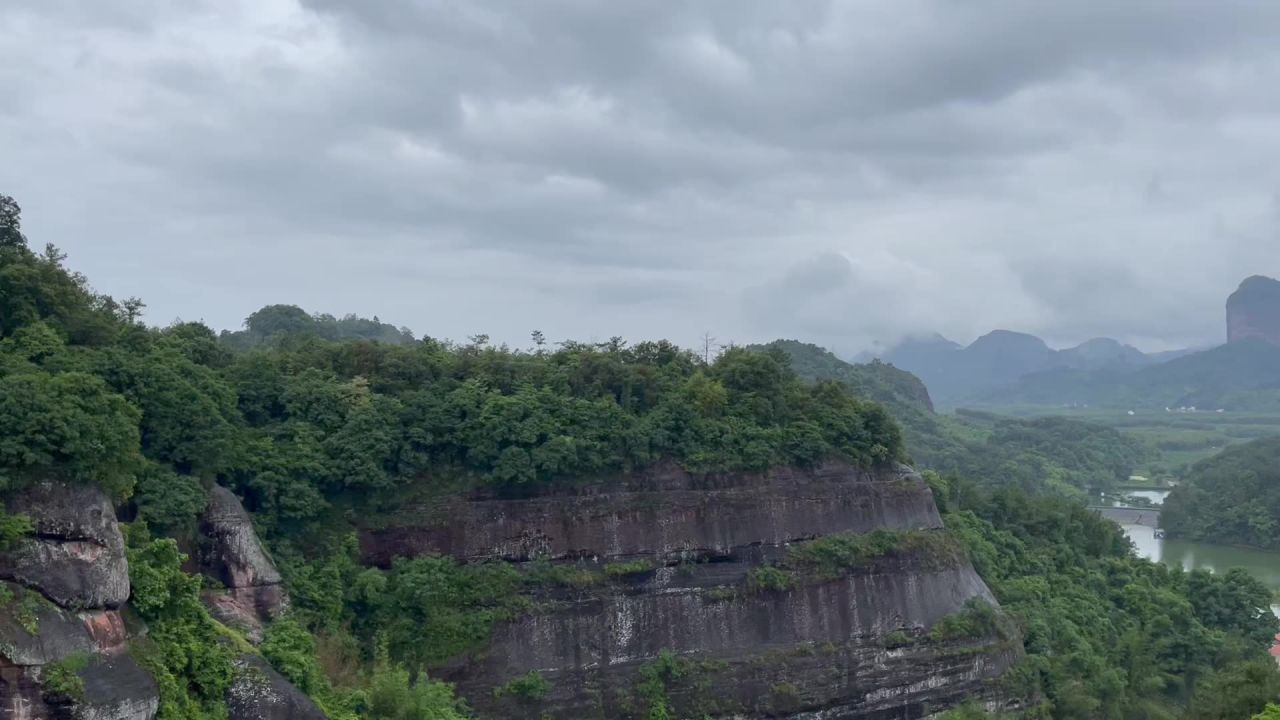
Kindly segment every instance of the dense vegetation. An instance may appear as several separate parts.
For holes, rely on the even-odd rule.
[[[1275,621],[1259,612],[1267,593],[1245,576],[1176,573],[1136,559],[1114,528],[1057,496],[1122,475],[1135,449],[1092,426],[970,418],[957,422],[932,416],[916,382],[887,365],[854,372],[824,359],[797,362],[798,343],[756,351],[732,348],[710,363],[667,342],[544,345],[538,335],[531,351],[492,347],[480,337],[465,346],[388,331],[382,325],[314,316],[276,305],[251,317],[246,333],[218,335],[197,323],[150,329],[139,323],[140,301],[115,301],[92,291],[84,278],[66,270],[58,251],[32,252],[21,232],[16,204],[0,196],[0,497],[42,477],[98,484],[130,509],[129,553],[134,609],[151,627],[134,651],[161,686],[161,719],[218,717],[241,642],[209,616],[197,599],[202,580],[183,573],[179,541],[189,536],[211,483],[227,484],[245,499],[286,577],[295,610],[270,626],[258,652],[335,718],[460,720],[468,715],[448,686],[428,679],[433,667],[483,647],[493,623],[525,610],[530,584],[612,582],[646,568],[608,567],[600,576],[421,557],[374,569],[360,563],[350,518],[375,517],[414,496],[480,487],[506,495],[672,459],[695,472],[760,469],[775,464],[810,465],[833,457],[868,464],[906,457],[902,431],[873,398],[900,412],[920,460],[982,483],[930,476],[950,527],[947,533],[839,536],[797,549],[785,567],[753,574],[752,587],[764,592],[898,551],[968,552],[1022,629],[1028,657],[1014,678],[1035,699],[1031,716],[1062,718],[1244,718],[1280,697],[1274,665],[1258,659]],[[990,608],[976,608],[937,632],[960,635],[988,630]],[[19,542],[31,525],[0,512],[0,544]],[[514,695],[547,691],[538,677],[504,688]],[[656,698],[671,671],[655,664],[648,677]]]
[[[481,337],[461,346],[398,332],[391,342],[333,337],[388,334],[381,323],[311,316],[287,305],[265,308],[249,318],[245,332],[220,337],[196,322],[151,329],[140,323],[140,301],[119,302],[92,291],[84,277],[66,270],[56,248],[36,253],[27,247],[16,202],[0,197],[0,497],[42,478],[96,484],[135,511],[130,537],[135,609],[153,628],[139,652],[161,684],[164,718],[216,716],[233,669],[218,628],[195,598],[201,580],[183,574],[178,544],[153,535],[188,538],[211,483],[227,484],[244,497],[289,579],[298,617],[271,629],[262,652],[335,715],[414,716],[402,704],[442,703],[455,713],[450,694],[422,681],[421,670],[482,645],[492,624],[521,607],[520,580],[508,566],[462,566],[440,557],[400,561],[385,571],[359,566],[349,540],[350,516],[400,505],[406,496],[483,486],[496,493],[525,494],[537,485],[615,473],[669,459],[699,473],[811,465],[836,458],[867,465],[903,457],[901,430],[885,411],[834,382],[804,383],[777,354],[729,350],[710,363],[667,342],[545,345],[537,333],[532,351],[492,347]],[[0,514],[0,541],[16,543],[29,528],[23,518]]]
[[[1032,497],[1017,489],[990,489],[959,480],[947,481],[931,476],[950,533],[964,543],[977,569],[1020,628],[1027,657],[1009,680],[1028,696],[1041,698],[1041,705],[1028,711],[1029,716],[1060,718],[1193,718],[1197,720],[1246,718],[1280,696],[1280,673],[1262,651],[1280,624],[1267,609],[1271,592],[1245,572],[1236,570],[1217,576],[1201,571],[1185,573],[1136,558],[1118,527],[1070,501],[1054,497]]]
[[[1161,525],[1172,535],[1225,544],[1245,545],[1263,548],[1280,548],[1280,438],[1268,438],[1230,447],[1218,455],[1195,464],[1164,502]]]
[[[955,417],[933,416],[920,403],[900,413],[901,399],[893,410],[903,421],[908,448],[919,465],[941,471],[928,473],[951,536],[960,540],[979,571],[1020,628],[1027,657],[1011,679],[1019,691],[1042,700],[1025,715],[1058,718],[1246,718],[1280,696],[1280,674],[1263,650],[1280,625],[1266,609],[1272,593],[1242,570],[1215,577],[1203,572],[1183,573],[1137,558],[1117,527],[1084,509],[1078,498],[1082,487],[1105,487],[1124,480],[1135,467],[1151,459],[1152,448],[1116,430],[1094,423],[1055,418],[1015,419],[966,411]],[[796,362],[819,378],[862,372],[828,355],[822,362]],[[782,345],[790,353],[826,352],[791,343]],[[981,710],[957,710],[956,717],[983,717]]]
[[[964,410],[952,416],[934,415],[928,401],[928,394],[914,377],[883,363],[856,365],[843,362],[824,349],[791,341],[779,341],[764,347],[783,352],[800,375],[818,380],[840,380],[884,404],[902,424],[909,454],[916,464],[950,474],[1016,486],[1032,494],[1052,493],[1081,498],[1087,488],[1107,489],[1125,481],[1135,469],[1155,457],[1152,448],[1112,428],[1095,423],[1059,418],[1017,419]]]
[[[219,336],[221,344],[231,349],[245,350],[273,343],[291,335],[300,336],[315,336],[329,340],[372,340],[395,345],[414,343],[414,334],[408,329],[381,322],[377,317],[368,319],[349,314],[339,319],[327,314],[309,314],[300,308],[290,305],[269,305],[251,314],[245,321],[243,331],[222,331]]]

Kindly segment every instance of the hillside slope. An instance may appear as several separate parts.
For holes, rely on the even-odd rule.
[[[1244,545],[1265,548],[1280,548],[1280,438],[1266,438],[1227,448],[1217,455],[1194,465],[1181,483],[1170,493],[1162,508],[1162,526],[1173,536],[1226,544]]]
[[[1153,408],[1193,406],[1203,409],[1254,410],[1280,408],[1280,346],[1255,339],[1247,339],[1185,355],[1163,363],[1128,372],[1112,370],[1092,371],[1058,369],[1028,376],[1007,388],[986,393],[975,404],[1011,405],[1016,404],[1060,405],[1065,404],[1087,404],[1096,406]]]

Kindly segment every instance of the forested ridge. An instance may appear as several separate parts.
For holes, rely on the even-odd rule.
[[[43,478],[96,484],[130,508],[131,571],[139,613],[153,624],[149,669],[163,679],[163,718],[215,715],[231,674],[230,657],[195,597],[201,580],[183,574],[176,544],[156,537],[189,538],[212,483],[227,485],[243,497],[289,580],[296,616],[269,627],[262,653],[335,715],[395,716],[406,704],[453,705],[446,688],[409,683],[428,666],[482,645],[493,622],[521,608],[523,578],[507,565],[462,566],[449,559],[425,557],[398,562],[387,572],[358,566],[352,543],[353,517],[370,517],[413,496],[482,487],[499,494],[526,495],[542,484],[605,476],[669,459],[696,473],[813,465],[833,458],[866,465],[896,460],[904,454],[899,427],[880,406],[856,398],[837,382],[801,382],[778,355],[729,349],[710,363],[668,342],[586,344],[569,342],[521,351],[474,341],[463,346],[428,338],[410,343],[326,339],[327,321],[276,306],[254,314],[243,336],[219,336],[198,322],[151,329],[140,322],[141,301],[118,301],[94,292],[54,248],[33,252],[22,235],[17,204],[5,197],[0,232],[0,493],[11,493]],[[21,518],[0,516],[6,540],[19,541],[24,528]],[[401,693],[386,715],[368,693]]]
[[[1193,465],[1181,483],[1173,489],[1162,508],[1162,525],[1173,535],[1219,543],[1274,549],[1280,547],[1280,438],[1265,438],[1224,449],[1221,453]]]
[[[1002,485],[1014,485],[1031,494],[1050,493],[1083,499],[1087,489],[1107,489],[1125,482],[1136,467],[1155,456],[1155,449],[1110,427],[1061,417],[1026,419],[1010,418],[979,411],[961,410],[953,415],[934,414],[927,391],[917,378],[887,363],[848,364],[821,347],[794,341],[778,341],[760,347],[785,354],[797,374],[816,380],[839,380],[861,395],[881,402],[902,425],[909,459],[917,465],[948,474],[977,479],[998,479]]]
[[[907,379],[885,372],[878,386],[796,373],[799,365],[781,349],[729,349],[710,362],[669,342],[546,343],[537,334],[529,351],[408,336],[384,343],[382,323],[345,325],[379,338],[343,336],[328,319],[276,306],[265,317],[283,321],[220,336],[198,322],[147,328],[137,300],[118,301],[94,292],[54,248],[35,253],[22,235],[17,204],[0,196],[0,499],[44,478],[99,485],[126,509],[133,608],[151,629],[137,653],[161,685],[161,718],[222,718],[236,640],[212,620],[197,598],[203,578],[184,573],[182,552],[213,483],[226,485],[244,500],[286,578],[294,610],[268,627],[259,652],[333,717],[444,720],[469,716],[448,685],[429,679],[434,668],[483,646],[494,623],[526,609],[531,585],[574,580],[518,571],[507,564],[465,564],[433,556],[397,560],[388,569],[362,566],[353,533],[356,519],[375,518],[413,497],[477,488],[509,497],[532,494],[545,485],[616,474],[668,459],[696,474],[813,465],[835,458],[867,466],[917,455],[945,473],[928,476],[949,527],[1020,628],[1028,657],[1009,680],[1027,697],[1027,716],[1063,718],[1241,718],[1280,698],[1280,679],[1263,650],[1277,623],[1264,611],[1268,592],[1249,576],[1175,573],[1135,558],[1117,529],[1050,489],[1076,490],[1091,477],[1118,471],[1111,458],[1130,451],[1107,436],[1044,424],[948,427],[920,408],[906,431],[932,445],[917,451],[880,401],[910,403],[914,390]],[[30,529],[21,516],[0,513],[0,544],[18,543]],[[1043,443],[1060,436],[1070,451]]]

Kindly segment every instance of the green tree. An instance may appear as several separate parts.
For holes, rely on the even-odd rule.
[[[0,489],[11,488],[36,480],[54,478],[84,483],[97,483],[116,497],[125,497],[132,491],[135,474],[142,464],[139,449],[139,412],[119,395],[112,392],[101,379],[84,373],[72,372],[54,375],[38,371],[0,377]]]
[[[0,193],[0,250],[7,248],[17,248],[26,249],[27,241],[21,230],[21,209],[16,201],[11,197]]]

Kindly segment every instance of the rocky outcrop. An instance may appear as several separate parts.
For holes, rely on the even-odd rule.
[[[243,655],[236,661],[237,675],[227,694],[228,720],[325,720],[325,715],[309,698],[268,665],[262,658],[252,655]]]
[[[1253,276],[1243,281],[1239,287],[1228,299],[1226,308],[1229,343],[1253,338],[1280,346],[1280,281],[1262,276]]]
[[[472,561],[547,562],[567,565],[598,580],[571,587],[543,587],[528,614],[498,625],[490,644],[479,656],[436,672],[453,681],[481,718],[642,718],[660,701],[677,717],[836,719],[925,717],[968,698],[995,705],[1004,701],[996,681],[1021,652],[1016,639],[989,634],[960,640],[930,634],[941,620],[977,602],[996,602],[962,553],[921,550],[891,554],[837,576],[809,576],[764,590],[751,573],[786,559],[791,549],[827,535],[867,533],[876,530],[913,531],[938,541],[944,530],[930,491],[920,476],[902,465],[870,469],[834,464],[811,470],[781,468],[760,474],[693,476],[670,464],[620,478],[554,488],[529,498],[507,499],[477,494],[406,508],[399,521],[363,532],[360,545],[367,560],[386,565],[396,556],[437,553]]]
[[[117,608],[128,600],[130,589],[124,542],[111,502],[99,489],[90,486],[43,482],[8,499],[7,510],[31,517],[35,536],[0,558],[0,577],[12,582],[0,583],[0,718],[19,720],[151,720],[158,710],[158,692],[152,677],[127,654],[128,632]],[[71,695],[45,685],[55,667],[73,674],[79,687]]]
[[[158,694],[154,681],[127,653],[127,635],[119,612],[115,610],[71,611],[57,606],[36,592],[11,583],[2,583],[0,595],[8,599],[0,609],[0,718],[19,720],[70,719],[79,720],[150,720],[158,710]],[[50,691],[42,682],[57,664],[73,668],[83,688],[73,697]]]
[[[25,543],[17,550],[0,557],[0,579],[11,580],[37,590],[64,608],[114,608],[125,602],[129,595],[128,569],[123,540],[111,502],[100,490],[91,486],[43,482],[12,498],[7,504],[9,512],[27,514],[34,524],[35,538]]]
[[[200,571],[221,583],[222,588],[204,590],[203,598],[213,615],[222,622],[242,630],[253,641],[260,641],[263,623],[277,617],[287,607],[287,599],[279,572],[265,551],[253,528],[251,519],[236,496],[227,488],[215,486],[210,493],[208,505],[200,523],[200,538],[197,552]]]

